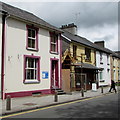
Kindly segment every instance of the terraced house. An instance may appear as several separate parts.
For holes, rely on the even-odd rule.
[[[62,30],[59,29],[51,25],[33,14],[20,9],[1,2],[0,3],[1,7],[0,14],[0,42],[2,42],[2,46],[0,46],[0,48],[2,55],[1,64],[0,64],[2,69],[1,74],[1,96],[3,100],[8,94],[12,97],[16,97],[29,96],[35,94],[49,94],[53,92],[55,87],[56,88],[60,88],[61,86],[61,59],[60,61],[61,55],[60,57],[61,51],[61,42],[60,37]]]
[[[115,82],[119,82],[120,80],[120,58],[119,54],[118,54],[114,52],[113,52],[111,56],[111,79],[115,81]]]
[[[97,44],[99,49],[96,49],[96,66],[102,69],[98,72],[98,80],[99,86],[107,86],[111,84],[111,59],[110,59],[113,52],[110,50],[106,48],[105,47],[105,42],[103,41],[98,41],[94,43]]]
[[[64,32],[62,35],[62,55],[63,53],[62,62],[62,75],[63,89],[67,91],[72,90],[79,90],[82,88],[84,88],[84,90],[87,90],[92,88],[92,84],[94,83],[98,85],[98,81],[97,77],[98,73],[98,70],[101,70],[101,68],[96,67],[96,48],[99,46],[97,46],[85,38],[81,37],[76,34],[77,30],[77,26],[73,24],[70,24],[62,26],[62,30],[64,30]],[[70,75],[70,79],[69,77]],[[67,87],[69,88],[66,88]]]

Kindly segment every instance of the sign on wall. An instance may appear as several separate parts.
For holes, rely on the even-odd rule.
[[[43,71],[42,74],[42,79],[48,79],[48,71]]]

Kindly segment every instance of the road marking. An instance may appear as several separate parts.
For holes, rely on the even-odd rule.
[[[25,111],[27,112],[22,112],[13,114],[0,117],[0,119],[11,117],[20,115],[34,112],[38,111],[52,108],[61,106],[66,105],[72,104],[75,103],[82,101],[85,101],[97,98],[105,96],[106,95],[101,95],[93,97],[80,100],[77,100],[72,102],[64,103],[60,104],[47,107],[37,109],[31,110]],[[106,94],[109,95],[114,94],[112,93],[110,94]]]

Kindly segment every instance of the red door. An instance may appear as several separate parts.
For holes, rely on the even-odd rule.
[[[59,80],[58,77],[59,79],[58,74],[58,61],[56,60],[52,60],[51,63],[51,87],[54,88],[59,88]]]

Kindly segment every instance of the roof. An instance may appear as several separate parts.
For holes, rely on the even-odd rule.
[[[73,34],[69,32],[65,31],[64,31],[63,35],[72,41],[75,42],[82,44],[89,47],[93,48],[97,50],[102,51],[106,53],[110,54],[114,53],[112,51],[106,48],[101,47],[97,45],[89,40],[83,37],[76,35]],[[63,36],[62,35],[62,37],[63,37]]]
[[[99,68],[90,64],[84,63],[74,63],[73,66],[74,64],[75,68],[83,68],[96,70],[101,70],[103,68]]]
[[[2,2],[0,2],[0,3],[2,7],[2,11],[6,11],[11,17],[20,19],[34,24],[40,25],[40,27],[53,31],[55,31],[59,33],[63,31],[62,30],[48,23],[35,15],[31,13],[26,11],[13,6],[7,4]]]

